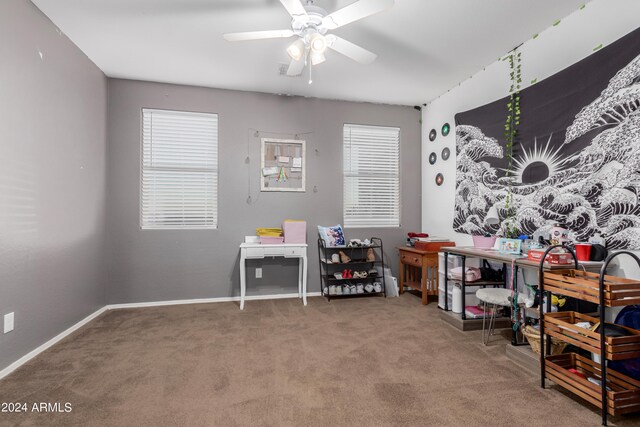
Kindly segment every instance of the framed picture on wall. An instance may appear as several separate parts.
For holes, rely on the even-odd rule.
[[[281,192],[305,192],[305,140],[300,140],[262,138],[261,143],[261,191],[266,192],[274,191]]]

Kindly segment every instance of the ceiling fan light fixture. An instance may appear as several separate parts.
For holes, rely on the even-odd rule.
[[[318,65],[326,61],[326,58],[324,54],[325,53],[312,51],[311,52],[310,56],[312,65]]]
[[[300,39],[298,39],[290,45],[287,49],[287,53],[292,59],[296,61],[300,61],[302,58],[304,54],[306,48],[304,42]]]
[[[327,41],[324,36],[318,33],[316,33],[311,36],[310,41],[310,47],[312,52],[322,54],[326,50],[327,46]]]

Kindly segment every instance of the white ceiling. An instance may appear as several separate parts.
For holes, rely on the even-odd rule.
[[[313,68],[313,84],[309,86],[307,76],[293,78],[279,75],[280,64],[289,62],[285,49],[292,40],[282,39],[230,43],[222,39],[222,33],[290,28],[290,18],[278,0],[32,0],[74,43],[110,77],[324,98],[408,105],[423,104],[445,92],[519,44],[577,9],[586,0],[400,0],[389,10],[338,29],[334,33],[378,54],[377,60],[371,65],[361,65],[332,51],[327,52],[327,62]],[[316,0],[316,4],[331,12],[353,2],[353,0]]]

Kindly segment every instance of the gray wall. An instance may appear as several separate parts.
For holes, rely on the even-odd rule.
[[[403,245],[407,232],[419,230],[421,215],[420,134],[419,113],[412,108],[314,99],[109,79],[108,160],[108,245],[109,277],[106,296],[109,303],[116,303],[233,296],[239,294],[238,246],[246,235],[253,235],[255,228],[280,226],[282,219],[302,219],[308,222],[309,260],[309,291],[319,291],[319,284],[315,226],[342,223],[342,131],[344,122],[401,127],[401,167],[402,229],[346,229],[347,238],[381,236],[386,246],[386,255],[397,272],[396,246]],[[164,231],[139,229],[139,182],[140,114],[143,107],[218,113],[219,117],[219,177],[219,229],[214,231]],[[260,138],[254,135],[255,130],[262,131],[260,137],[291,137],[296,134],[307,141],[307,193],[259,193]],[[248,276],[248,295],[297,292],[297,264],[293,261],[282,264],[282,259],[251,262]],[[254,267],[264,266],[264,279],[255,279]],[[250,193],[253,203],[246,203]],[[249,154],[250,164],[244,163]]]
[[[104,305],[104,235],[106,151],[106,78],[100,70],[30,2],[25,0],[1,0],[0,8],[0,316],[13,311],[17,328],[9,334],[0,334],[0,370]]]

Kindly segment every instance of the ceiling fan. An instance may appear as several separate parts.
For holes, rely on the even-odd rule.
[[[394,0],[359,0],[330,14],[320,7],[314,4],[314,0],[307,0],[305,5],[299,0],[279,0],[292,18],[291,29],[247,32],[223,34],[226,41],[244,41],[264,39],[298,37],[286,50],[292,60],[287,71],[287,76],[297,76],[301,74],[309,58],[312,65],[318,65],[326,60],[324,52],[329,48],[362,64],[368,64],[374,61],[377,55],[359,46],[337,36],[327,32],[388,9],[394,5]]]

